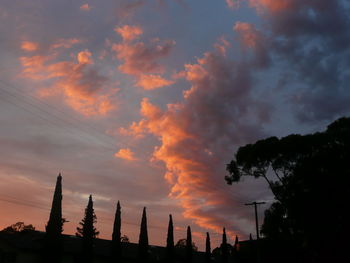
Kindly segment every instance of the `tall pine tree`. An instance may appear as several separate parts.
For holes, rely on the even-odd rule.
[[[211,261],[211,251],[210,236],[208,232],[206,234],[206,249],[205,253],[206,263],[210,263]]]
[[[46,228],[45,241],[44,262],[52,262],[56,263],[61,261],[62,253],[63,253],[62,236],[64,219],[62,217],[62,177],[60,173],[57,178],[56,183],[52,204],[50,215]]]
[[[191,229],[189,225],[187,228],[186,249],[186,261],[187,263],[191,263],[192,262],[193,250],[192,240]]]
[[[167,262],[173,262],[174,254],[174,241],[173,224],[172,216],[170,213],[169,218],[169,220],[167,236],[166,253],[167,253],[166,258],[167,256]]]
[[[113,229],[112,240],[112,254],[113,262],[120,262],[121,258],[121,208],[120,203],[118,200],[115,216]]]
[[[145,206],[143,210],[142,217],[140,231],[138,249],[138,258],[140,262],[147,262],[148,260],[148,253],[149,245],[148,240],[147,221],[146,212],[146,208]]]
[[[221,248],[222,258],[222,263],[227,263],[228,257],[228,253],[227,238],[225,228],[223,228],[223,232]]]
[[[92,195],[90,195],[89,198],[88,204],[85,210],[85,215],[81,222],[79,223],[81,227],[77,227],[77,230],[76,235],[82,238],[82,260],[87,263],[89,262],[93,262],[93,244],[94,240],[98,235],[99,233],[93,225],[97,222],[97,218],[94,212],[93,206]]]

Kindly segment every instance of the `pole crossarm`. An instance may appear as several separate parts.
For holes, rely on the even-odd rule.
[[[266,202],[256,202],[256,201],[251,203],[247,203],[244,205],[249,206],[254,205],[255,215],[256,227],[256,231],[257,239],[260,239],[259,232],[259,226],[258,219],[257,206],[262,204],[266,204]]]

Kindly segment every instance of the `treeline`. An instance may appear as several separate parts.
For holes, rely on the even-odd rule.
[[[60,173],[57,178],[49,219],[46,226],[45,241],[43,256],[43,261],[57,263],[62,262],[63,250],[63,237],[62,239],[63,226],[66,221],[62,216],[62,177]],[[79,253],[79,262],[92,263],[94,258],[94,241],[97,237],[99,233],[94,224],[98,221],[94,211],[92,194],[90,194],[83,218],[77,228],[76,236],[81,238],[81,250]],[[184,261],[187,263],[193,262],[193,256],[197,249],[192,239],[192,235],[190,226],[187,227],[187,235],[186,239],[180,239],[175,246],[174,241],[174,229],[172,216],[170,213],[169,219],[164,258],[160,260],[168,263],[175,262],[175,252],[176,248],[182,248],[185,255]],[[123,256],[122,243],[127,237],[121,235],[121,206],[119,200],[116,207],[110,251],[110,262],[123,262]],[[137,262],[149,262],[150,253],[148,235],[146,207],[143,207],[138,245],[138,249],[136,257]],[[227,243],[226,231],[223,228],[222,245],[218,248],[214,249],[214,253],[220,254],[220,258],[222,258],[222,262],[227,262],[228,258],[234,256],[239,248],[237,235],[234,247]],[[212,262],[212,253],[209,233],[207,231],[206,236],[206,240],[205,263]]]

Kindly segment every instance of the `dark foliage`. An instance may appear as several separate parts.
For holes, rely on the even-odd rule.
[[[192,262],[193,253],[193,249],[192,240],[191,229],[189,225],[187,228],[186,249],[186,262]]]
[[[223,228],[222,244],[221,245],[222,261],[223,263],[227,263],[228,259],[228,249],[227,238],[225,228]]]
[[[342,238],[349,230],[346,223],[350,220],[347,212],[348,202],[348,178],[350,174],[350,118],[341,118],[328,126],[327,131],[304,135],[290,135],[280,139],[273,137],[239,148],[234,160],[226,166],[230,175],[226,177],[228,183],[238,182],[242,176],[262,177],[266,180],[275,196],[276,202],[266,211],[262,232],[266,237],[277,240],[293,240],[302,246],[309,262],[316,262],[331,257],[334,261],[334,256],[340,254],[346,241]]]
[[[174,241],[173,224],[172,216],[170,213],[169,218],[169,220],[167,236],[166,247],[166,257],[168,262],[172,262],[173,261],[174,253]]]
[[[121,241],[122,243],[121,236],[121,209],[120,202],[118,201],[116,210],[113,228],[112,239],[112,244],[111,242],[112,248],[112,255],[113,261],[118,262],[120,259],[121,261]]]
[[[52,204],[49,220],[46,226],[45,245],[44,258],[44,262],[61,262],[62,252],[63,249],[62,244],[62,239],[63,225],[65,220],[62,216],[62,177],[60,173],[57,178],[53,199]]]
[[[94,239],[98,236],[99,233],[93,225],[97,222],[97,218],[94,212],[93,205],[92,197],[90,194],[87,207],[85,210],[85,215],[81,222],[79,223],[81,227],[77,227],[76,237],[77,236],[82,238],[82,256],[83,262],[92,262],[93,258],[93,243]]]
[[[206,263],[210,263],[211,261],[211,251],[210,236],[208,232],[206,234],[206,244],[205,257],[205,261]]]
[[[18,222],[16,223],[4,228],[1,232],[11,233],[15,233],[31,231],[35,231],[35,227],[31,224],[27,225],[24,224],[24,222]]]
[[[146,208],[145,206],[143,210],[142,217],[140,231],[138,247],[138,257],[140,262],[147,262],[148,260],[148,253],[149,245],[148,238],[147,221],[146,212]]]

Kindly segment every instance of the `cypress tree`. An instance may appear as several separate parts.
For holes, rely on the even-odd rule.
[[[147,262],[148,260],[148,248],[149,244],[148,241],[147,222],[146,212],[146,208],[145,206],[143,210],[142,217],[140,231],[138,249],[138,257],[140,262]]]
[[[235,242],[234,246],[237,251],[239,247],[239,242],[237,234],[235,238]]]
[[[120,203],[118,200],[115,216],[113,229],[112,240],[112,253],[113,261],[116,262],[120,261],[121,259],[121,208]]]
[[[82,238],[82,256],[83,262],[93,262],[93,243],[94,239],[98,236],[99,233],[93,225],[97,222],[97,218],[94,212],[93,206],[92,195],[90,195],[89,198],[88,204],[85,210],[85,215],[81,222],[79,223],[81,227],[77,227],[77,230],[76,235]]]
[[[44,261],[49,262],[60,262],[61,260],[63,250],[62,241],[62,236],[64,219],[62,217],[62,177],[60,173],[57,178],[56,183],[52,204],[50,215],[48,222],[46,226],[45,242]]]
[[[192,262],[193,248],[192,244],[192,240],[191,229],[189,225],[187,228],[186,249],[186,262],[188,263]]]
[[[174,253],[174,241],[173,224],[172,216],[170,213],[169,218],[169,220],[167,236],[167,243],[166,247],[167,259],[168,262],[172,262],[173,261]]]
[[[225,228],[223,228],[223,232],[221,248],[222,256],[222,261],[223,263],[227,263],[228,257],[227,242],[227,238]]]
[[[205,253],[206,263],[210,263],[211,261],[211,250],[210,237],[208,231],[206,234],[206,251]]]
[[[236,234],[235,241],[233,249],[233,256],[234,262],[238,262],[240,261],[239,254],[239,242],[238,237]]]

